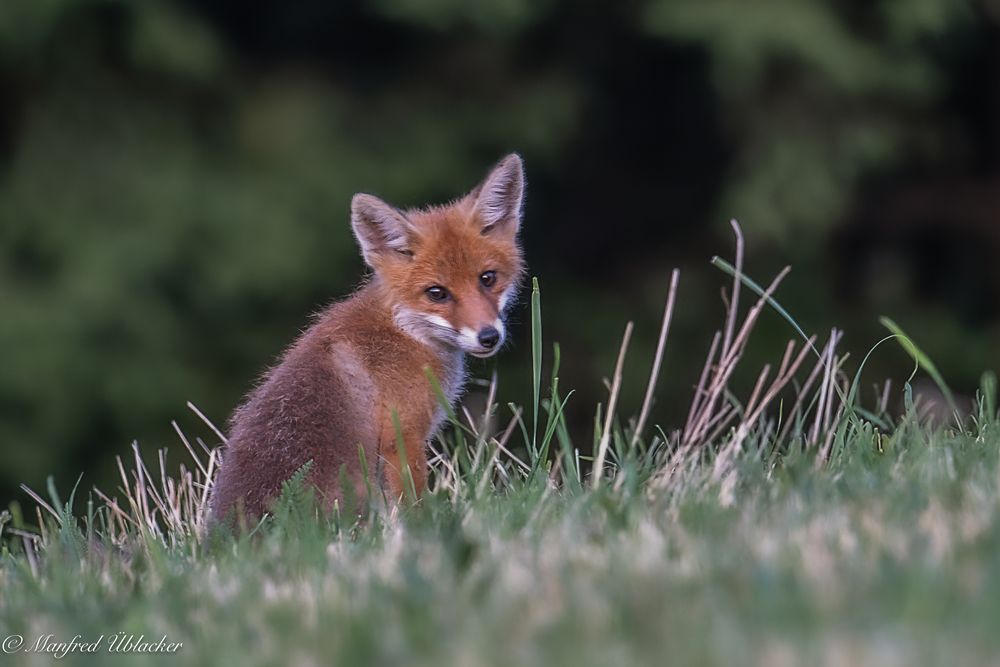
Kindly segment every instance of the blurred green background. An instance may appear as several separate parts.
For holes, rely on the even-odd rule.
[[[445,201],[470,189],[501,154],[516,149],[525,157],[529,185],[524,235],[530,271],[541,278],[546,339],[563,343],[562,386],[579,390],[569,404],[578,442],[585,446],[626,319],[637,321],[621,408],[629,414],[641,399],[671,268],[682,268],[680,299],[654,419],[670,428],[681,419],[722,307],[718,291],[726,279],[706,261],[733,252],[728,218],[739,218],[748,237],[748,271],[761,281],[788,262],[795,268],[777,296],[810,332],[845,327],[847,348],[860,357],[881,335],[876,316],[890,314],[919,341],[958,391],[971,392],[982,370],[1000,366],[1000,2],[951,0],[621,0],[417,0],[245,2],[234,0],[0,0],[0,496],[12,497],[20,481],[39,489],[50,472],[63,489],[86,471],[84,488],[114,479],[113,457],[139,438],[143,448],[180,447],[169,421],[211,439],[184,405],[190,399],[220,425],[254,380],[325,302],[348,293],[364,273],[347,224],[350,195],[369,190],[403,207]],[[513,345],[499,360],[502,399],[521,401],[530,395],[524,301],[514,312]],[[771,361],[792,333],[778,317],[767,316],[752,341],[749,368]],[[901,351],[884,349],[871,364],[870,380],[905,377],[910,367]],[[491,365],[477,361],[474,374],[488,376]]]

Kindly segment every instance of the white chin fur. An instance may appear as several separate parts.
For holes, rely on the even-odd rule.
[[[435,342],[457,348],[475,357],[484,358],[492,356],[502,347],[506,334],[506,328],[501,318],[497,318],[491,325],[500,333],[501,340],[494,348],[485,348],[479,343],[478,332],[466,326],[456,331],[445,318],[436,315],[420,313],[400,306],[394,312],[393,321],[402,331],[423,344],[428,345]]]
[[[500,341],[496,347],[498,348],[502,346],[505,341],[506,337],[506,331],[504,322],[501,318],[497,318],[493,324],[494,328],[500,333]]]
[[[478,350],[480,350],[481,347],[478,342],[477,332],[468,327],[462,327],[459,331],[458,341],[461,348],[466,351],[471,352]]]
[[[498,305],[499,313],[504,314],[510,302],[516,295],[518,289],[516,285],[510,285],[501,295],[499,299]],[[501,332],[504,329],[497,327]]]
[[[393,321],[402,331],[419,342],[426,345],[436,342],[452,346],[457,345],[457,334],[445,319],[438,316],[425,314],[402,307],[394,309]]]

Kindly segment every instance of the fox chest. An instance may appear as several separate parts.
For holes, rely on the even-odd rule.
[[[420,359],[380,359],[377,364],[349,363],[346,374],[347,384],[360,390],[357,397],[373,416],[383,411],[383,418],[391,418],[392,413],[396,414],[401,424],[409,430],[426,431],[426,437],[431,437],[440,427],[447,413],[433,384],[437,384],[448,405],[453,406],[461,396],[466,380],[464,357],[461,352],[449,352]],[[428,377],[428,369],[432,378]]]
[[[442,369],[441,389],[449,407],[454,407],[463,392],[467,379],[464,356],[461,352],[454,352]],[[446,416],[446,411],[435,395],[435,405],[429,430],[428,437],[432,437],[440,428]]]
[[[447,408],[452,408],[460,399],[466,383],[466,375],[464,357],[461,353],[450,353],[442,362],[432,366],[428,364],[420,369],[415,388],[406,394],[396,396],[396,401],[407,421],[415,428],[426,431],[425,437],[429,439],[437,433],[447,416]],[[430,369],[433,382],[425,370]],[[440,393],[436,390],[433,383],[436,383]]]

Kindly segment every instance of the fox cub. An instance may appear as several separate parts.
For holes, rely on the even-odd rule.
[[[524,189],[523,163],[516,153],[502,159],[475,190],[447,205],[402,211],[369,194],[355,194],[351,204],[351,224],[365,262],[372,270],[370,278],[355,294],[323,311],[269,371],[232,416],[228,441],[209,501],[212,520],[259,517],[279,494],[282,483],[311,459],[308,479],[327,508],[350,492],[357,499],[365,496],[369,483],[397,502],[407,489],[404,470],[408,466],[417,495],[425,488],[428,475],[425,442],[437,432],[445,415],[424,369],[432,371],[450,403],[458,399],[465,381],[464,354],[487,358],[499,351],[506,337],[505,314],[525,270],[518,240]],[[404,447],[397,447],[397,423]],[[354,488],[342,490],[344,481]]]

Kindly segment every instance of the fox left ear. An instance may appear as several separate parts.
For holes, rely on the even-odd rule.
[[[511,153],[501,160],[472,194],[475,199],[474,210],[481,225],[483,234],[502,229],[508,229],[516,233],[520,227],[524,185],[523,161],[517,153]]]

